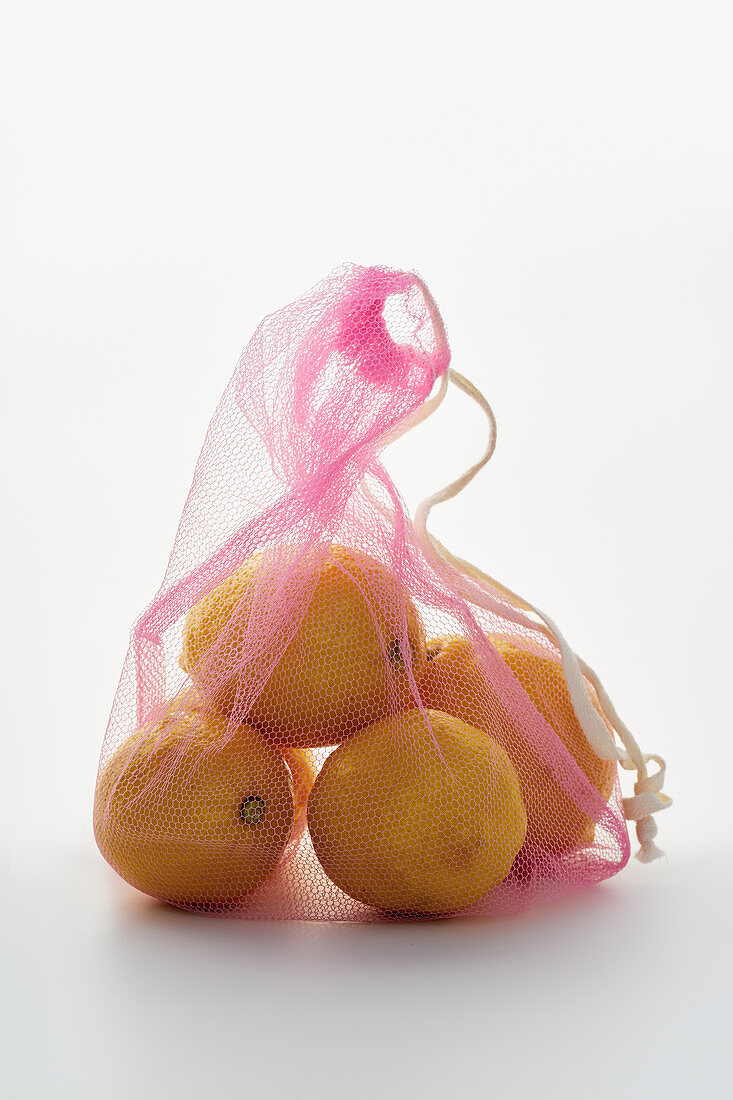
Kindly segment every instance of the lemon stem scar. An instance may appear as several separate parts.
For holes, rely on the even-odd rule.
[[[444,648],[444,644],[442,640],[435,640],[430,642],[426,648],[426,657],[428,662],[432,661],[440,655]]]
[[[405,662],[400,641],[399,639],[394,639],[391,643],[388,649],[388,657],[390,664],[396,667],[405,669]],[[416,656],[416,651],[411,639],[409,645],[412,661]]]
[[[255,825],[261,823],[265,813],[266,805],[264,799],[255,795],[251,795],[244,799],[239,807],[239,815],[245,824],[250,825]]]

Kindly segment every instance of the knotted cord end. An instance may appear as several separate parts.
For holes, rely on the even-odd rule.
[[[634,787],[634,795],[623,800],[623,808],[626,819],[635,821],[637,835],[640,845],[636,858],[643,863],[648,863],[664,856],[664,852],[654,843],[657,832],[657,824],[653,815],[672,804],[672,799],[662,792],[666,768],[664,760],[656,754],[646,754],[639,769],[637,782]],[[651,775],[646,775],[646,764],[653,760],[658,766],[657,771]]]

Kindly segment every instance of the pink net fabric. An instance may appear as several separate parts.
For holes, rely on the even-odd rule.
[[[601,761],[587,743],[573,713],[557,649],[533,622],[496,594],[492,612],[474,604],[453,571],[427,559],[406,508],[379,457],[381,448],[418,413],[449,365],[449,350],[433,301],[416,275],[387,269],[343,266],[295,303],[264,319],[239,361],[206,434],[162,586],[135,624],[101,755],[94,816],[96,839],[105,858],[132,886],[185,908],[227,916],[367,920],[466,913],[507,914],[615,874],[630,856],[614,762]]]

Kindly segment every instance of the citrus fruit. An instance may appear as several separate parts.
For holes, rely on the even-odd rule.
[[[295,809],[295,829],[300,831],[305,824],[308,798],[317,774],[317,767],[315,759],[311,750],[304,748],[285,746],[281,750],[282,754],[288,765],[291,774],[293,785]]]
[[[176,697],[158,723],[138,731],[119,747],[103,768],[97,785],[94,814],[96,839],[103,856],[123,878],[142,892],[173,903],[204,908],[237,904],[259,885],[276,866],[290,837],[294,815],[293,784],[284,758],[255,731],[244,726],[229,732],[223,720],[213,718],[197,706]]]
[[[419,683],[420,698],[425,706],[440,708],[489,733],[503,746],[512,760],[519,778],[528,820],[527,841],[548,852],[560,853],[593,841],[596,823],[582,810],[552,774],[530,738],[508,714],[489,678],[470,640],[456,635],[432,640],[428,645],[428,661]],[[551,659],[522,649],[503,638],[495,637],[492,642],[537,709],[564,744],[578,765],[605,801],[611,796],[616,772],[614,762],[599,759],[589,745],[575,715],[561,665]]]
[[[325,872],[339,888],[357,900],[393,912],[409,914],[445,914],[470,906],[506,877],[525,836],[526,818],[516,772],[503,748],[484,733],[441,711],[427,711],[428,724],[421,710],[412,710],[383,719],[360,731],[328,755],[315,782],[308,804],[308,823],[314,850]]]
[[[319,746],[334,744],[382,716],[411,704],[409,663],[416,677],[425,661],[425,633],[417,610],[403,586],[385,565],[357,550],[333,544],[326,552],[282,547],[276,554],[256,555],[191,609],[184,625],[181,663],[204,697],[222,714],[253,724],[278,745]]]

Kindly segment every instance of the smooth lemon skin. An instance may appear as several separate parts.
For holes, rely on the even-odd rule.
[[[427,712],[428,723],[419,710],[412,710],[377,721],[334,750],[322,766],[308,803],[308,823],[314,850],[325,872],[340,889],[359,901],[394,913],[436,915],[455,912],[479,900],[506,877],[526,834],[526,817],[516,773],[505,751],[489,737],[452,716],[436,711]]]
[[[181,663],[203,696],[223,715],[255,726],[278,745],[319,746],[334,744],[381,717],[414,704],[411,690],[425,663],[425,631],[417,609],[402,585],[387,567],[360,551],[333,544],[323,556],[303,550],[295,568],[295,548],[281,548],[278,553],[253,557],[191,610],[184,625]]]
[[[527,841],[545,851],[558,854],[594,842],[595,822],[581,810],[553,775],[533,743],[530,735],[511,719],[490,680],[470,640],[456,635],[431,640],[428,644],[428,660],[419,683],[420,698],[425,706],[440,708],[487,732],[503,746],[514,764],[520,783],[528,818]],[[567,748],[576,762],[605,801],[610,798],[617,771],[614,762],[599,759],[590,747],[574,713],[561,665],[548,658],[523,650],[501,637],[494,637],[492,642],[537,709]]]
[[[97,784],[94,814],[95,836],[102,855],[125,880],[144,893],[175,904],[206,908],[238,904],[274,870],[290,838],[294,817],[293,783],[285,759],[255,731],[245,726],[230,732],[224,722],[177,698],[157,725],[139,731],[122,744],[103,768]]]

